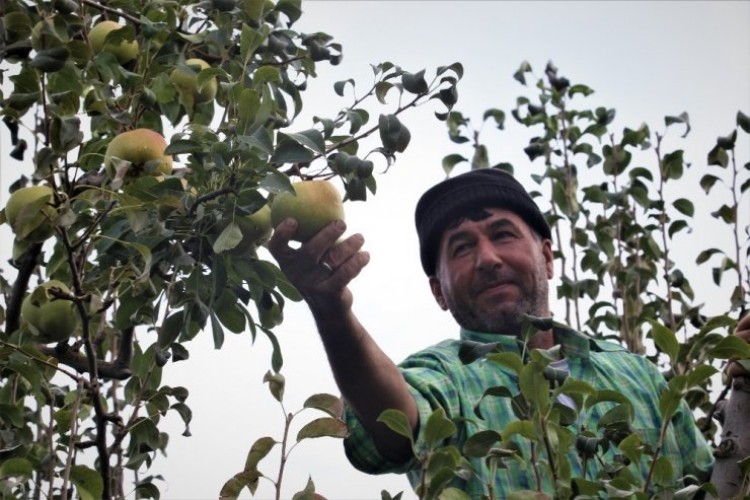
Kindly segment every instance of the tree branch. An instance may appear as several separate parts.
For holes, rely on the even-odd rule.
[[[20,328],[20,311],[22,302],[31,276],[38,264],[42,248],[42,243],[34,243],[29,248],[14,264],[18,271],[17,276],[12,288],[10,296],[7,303],[6,318],[6,327],[5,331],[6,335],[10,335]]]

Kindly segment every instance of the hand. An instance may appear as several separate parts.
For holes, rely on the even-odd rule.
[[[742,318],[739,321],[734,334],[736,335],[750,344],[750,313]],[[749,376],[750,372],[746,371],[739,363],[733,362],[729,366],[727,372],[730,377],[733,377],[742,375]]]
[[[352,296],[347,286],[361,271],[369,261],[369,254],[361,250],[365,239],[358,233],[338,243],[337,239],[343,234],[346,228],[344,221],[335,221],[327,225],[311,239],[296,249],[289,246],[289,242],[299,226],[295,219],[286,219],[276,228],[268,245],[269,250],[289,280],[300,292],[310,307],[313,314],[336,314],[350,308],[352,303]]]

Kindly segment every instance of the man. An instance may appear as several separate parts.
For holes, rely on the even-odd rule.
[[[405,472],[415,488],[419,482],[419,469],[410,443],[376,420],[385,409],[398,409],[406,416],[419,447],[422,427],[431,413],[441,407],[449,418],[459,418],[460,428],[452,443],[460,447],[465,438],[482,429],[502,430],[514,417],[509,398],[489,398],[482,402],[483,419],[475,417],[474,408],[486,387],[504,386],[515,392],[518,383],[511,372],[495,364],[477,362],[465,365],[457,358],[461,341],[497,342],[506,350],[518,352],[524,315],[549,317],[548,280],[554,276],[550,228],[534,201],[513,176],[498,170],[486,169],[462,174],[437,184],[423,195],[416,208],[416,223],[420,244],[421,261],[435,299],[441,308],[450,311],[461,328],[461,340],[448,340],[413,355],[397,367],[378,346],[352,312],[353,297],[347,286],[370,260],[359,233],[337,243],[346,228],[342,220],[332,223],[297,250],[287,245],[297,226],[296,221],[286,220],[277,227],[268,247],[284,272],[302,293],[315,319],[334,377],[348,405],[346,417],[351,433],[344,446],[351,463],[368,473]],[[612,343],[591,339],[567,328],[537,332],[526,347],[559,351],[560,362],[573,378],[584,380],[597,389],[614,389],[631,399],[636,410],[633,426],[645,441],[656,445],[661,425],[657,400],[666,383],[652,363]],[[708,445],[697,430],[687,405],[682,403],[669,429],[663,450],[679,477],[690,473],[706,480],[713,460]],[[497,498],[516,490],[537,488],[533,469],[513,461],[493,476],[482,459],[471,462],[477,475],[467,481],[456,479],[454,484],[476,498],[492,487]],[[576,424],[593,431],[604,410],[598,404]],[[593,480],[602,465],[593,461],[585,466],[587,477]],[[583,464],[573,463],[575,474],[583,476]],[[544,489],[551,493],[553,486],[545,479]]]

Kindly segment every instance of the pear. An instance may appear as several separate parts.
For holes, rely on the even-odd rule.
[[[50,280],[40,285],[30,294],[26,296],[22,303],[21,316],[28,324],[31,331],[38,339],[42,343],[62,342],[68,339],[74,332],[78,325],[79,317],[74,303],[68,300],[56,298],[48,291],[52,288],[58,288],[69,294],[70,290],[63,282],[56,280]]]
[[[106,20],[98,23],[89,32],[88,37],[93,51],[98,54],[103,51],[112,53],[117,59],[120,64],[129,62],[137,57],[139,47],[137,41],[123,41],[118,44],[109,43],[105,43],[106,38],[109,33],[115,30],[123,28],[123,25],[111,20]]]
[[[316,180],[309,181],[299,181],[292,184],[296,195],[289,193],[281,193],[275,196],[271,205],[271,220],[274,227],[281,223],[285,219],[290,217],[297,220],[299,225],[296,234],[291,239],[305,243],[316,234],[325,226],[334,220],[344,220],[344,212],[342,198],[337,188],[330,181]]]
[[[131,176],[147,173],[157,176],[170,174],[172,170],[172,156],[164,154],[167,144],[163,136],[159,133],[150,129],[141,128],[117,134],[110,142],[106,150],[104,159],[105,167],[111,178],[117,177],[117,167],[115,159],[124,160],[131,164],[126,175]]]
[[[34,242],[42,242],[51,237],[54,232],[52,220],[57,213],[53,205],[54,199],[53,189],[45,185],[36,185],[18,189],[11,194],[5,208],[5,217],[18,240],[24,240]]]

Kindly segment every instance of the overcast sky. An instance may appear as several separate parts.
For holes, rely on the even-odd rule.
[[[510,110],[524,89],[511,77],[523,60],[528,61],[539,76],[550,59],[571,82],[587,84],[596,91],[587,104],[617,108],[616,130],[648,123],[654,131],[663,127],[663,116],[689,112],[693,129],[686,150],[687,160],[702,165],[717,136],[731,132],[738,109],[750,114],[750,2],[736,1],[599,2],[403,1],[304,1],[302,18],[295,27],[300,32],[326,31],[344,46],[344,59],[338,67],[320,66],[319,80],[310,83],[304,114],[293,127],[296,131],[310,127],[312,115],[331,117],[350,102],[333,94],[332,82],[354,77],[360,90],[371,82],[370,64],[389,60],[413,72],[461,61],[465,69],[456,108],[477,121],[488,107]],[[440,159],[450,153],[472,154],[449,141],[444,127],[432,114],[441,107],[434,102],[405,114],[402,119],[412,132],[412,144],[388,173],[378,177],[379,194],[368,203],[349,203],[346,207],[350,232],[362,232],[372,261],[352,286],[357,314],[383,348],[396,362],[416,350],[457,334],[453,320],[435,305],[419,263],[413,216],[415,202],[424,190],[444,177]],[[151,472],[162,474],[168,483],[162,486],[163,499],[216,499],[223,482],[242,469],[248,449],[261,436],[282,437],[284,415],[261,380],[270,366],[269,342],[261,335],[253,346],[249,334],[228,337],[223,349],[215,352],[209,331],[188,345],[192,359],[165,367],[165,384],[188,386],[194,415],[191,438],[180,437],[181,421],[175,416],[168,417],[171,438],[167,458],[159,457]],[[311,475],[319,493],[331,499],[375,499],[383,489],[412,498],[406,478],[392,475],[373,477],[356,472],[346,461],[340,441],[321,439],[301,443],[291,456],[284,480],[284,499],[303,488]],[[303,304],[289,304],[284,324],[277,329],[285,359],[283,371],[287,379],[286,411],[298,411],[306,397],[317,392],[337,393],[311,319]],[[524,149],[530,133],[508,121],[508,132],[487,135],[491,162],[510,161],[528,188]],[[1,197],[20,171],[15,163],[8,165],[9,139],[2,135]],[[260,470],[275,478],[279,455],[272,454],[261,463]],[[2,263],[11,255],[8,227],[0,228]],[[271,498],[274,490],[263,482],[255,498]],[[321,415],[311,411],[299,415],[300,424]],[[389,108],[370,107],[372,118]]]

